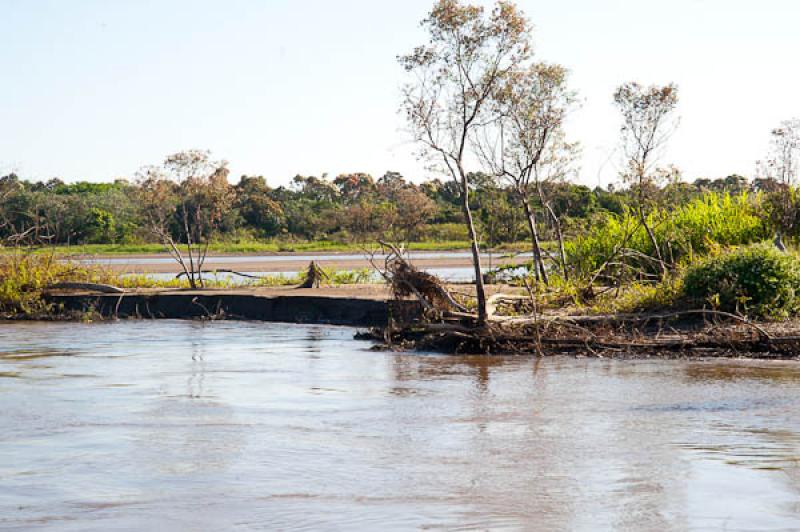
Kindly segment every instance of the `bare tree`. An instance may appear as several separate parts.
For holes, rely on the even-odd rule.
[[[760,179],[775,182],[778,193],[771,196],[773,207],[771,215],[776,226],[775,244],[781,249],[785,249],[782,238],[784,233],[792,233],[795,227],[795,220],[797,216],[796,193],[792,190],[797,184],[798,173],[800,169],[800,119],[795,118],[781,122],[780,126],[771,131],[770,151],[766,159],[757,163],[757,170]]]
[[[429,42],[399,59],[407,71],[415,76],[415,81],[405,86],[402,109],[406,115],[414,140],[422,147],[422,154],[459,184],[462,209],[471,245],[478,305],[478,321],[481,325],[487,321],[486,298],[482,275],[479,243],[469,202],[470,182],[469,178],[470,146],[476,133],[494,120],[491,101],[506,76],[530,57],[530,26],[521,12],[510,2],[498,2],[488,15],[482,7],[466,4],[456,0],[438,0],[422,25],[429,33]]]
[[[800,119],[794,119],[783,121],[779,126],[771,131],[770,154],[762,164],[760,169],[761,177],[769,177],[784,185],[789,186],[795,185],[800,169]]]
[[[205,286],[202,275],[211,237],[232,205],[235,197],[234,188],[227,182],[228,170],[226,161],[211,161],[209,151],[188,150],[168,156],[162,166],[145,167],[139,173],[140,191],[144,218],[150,231],[159,238],[182,268],[192,288]]]
[[[677,120],[673,115],[678,102],[678,88],[673,84],[646,87],[631,81],[619,87],[614,94],[614,102],[622,115],[623,123],[621,131],[623,153],[628,161],[621,175],[635,193],[637,213],[640,221],[648,236],[660,265],[662,275],[666,275],[666,266],[656,237],[647,220],[647,209],[650,198],[649,191],[655,188],[659,180],[665,176],[674,175],[674,169],[665,170],[658,167],[659,160],[669,138],[677,127]]]
[[[401,242],[406,245],[419,235],[420,230],[434,215],[436,211],[436,204],[421,191],[412,186],[399,190],[396,194],[396,200],[391,211],[390,223],[387,229],[393,236],[392,241]]]
[[[542,184],[562,178],[573,161],[577,145],[566,142],[563,130],[564,120],[576,101],[574,93],[566,87],[567,71],[562,66],[538,63],[524,70],[513,72],[505,77],[496,95],[497,117],[494,127],[485,129],[477,143],[482,159],[496,175],[506,179],[512,187],[523,206],[528,223],[531,238],[536,278],[548,283],[548,276],[542,254],[535,213],[530,201],[531,195],[536,195],[550,218],[558,238],[562,270],[566,276],[566,262],[560,220],[547,198]]]

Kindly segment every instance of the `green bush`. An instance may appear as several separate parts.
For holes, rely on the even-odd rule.
[[[740,313],[751,317],[772,318],[785,318],[795,314],[800,310],[797,296],[800,292],[800,261],[793,255],[781,252],[769,244],[758,244],[735,249],[716,256],[712,256],[688,268],[684,280],[684,294],[698,303],[709,304],[717,310]]]

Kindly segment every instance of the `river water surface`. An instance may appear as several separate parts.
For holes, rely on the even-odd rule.
[[[0,324],[0,530],[395,530],[420,529],[597,530],[800,530],[800,363],[726,361],[705,362],[465,357],[372,352],[367,343],[353,341],[352,329],[238,322],[133,321],[102,324]]]

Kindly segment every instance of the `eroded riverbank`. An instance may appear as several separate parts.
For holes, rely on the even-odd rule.
[[[800,359],[800,324],[797,320],[778,322],[754,322],[736,315],[703,310],[690,310],[674,312],[600,315],[572,313],[567,309],[555,309],[533,316],[500,316],[491,319],[485,327],[476,326],[466,313],[460,321],[432,322],[430,312],[415,298],[394,298],[388,286],[376,284],[308,288],[286,287],[190,290],[186,289],[139,289],[113,293],[79,290],[49,290],[44,297],[51,307],[50,319],[84,320],[151,319],[250,320],[299,324],[320,324],[372,328],[366,336],[380,342],[386,349],[439,351],[443,353],[569,355],[624,358],[645,358],[653,356],[668,358],[738,357],[770,359]],[[524,298],[520,289],[502,285],[487,285],[487,293]],[[468,292],[471,287],[459,286],[460,291]]]

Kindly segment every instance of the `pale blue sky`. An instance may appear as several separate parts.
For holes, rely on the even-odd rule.
[[[379,1],[371,0],[0,0],[0,174],[13,170],[24,177],[102,180],[131,175],[143,164],[159,162],[166,154],[186,148],[205,148],[230,161],[233,174],[262,174],[274,185],[288,182],[293,175],[366,171],[377,177],[391,168],[417,181],[429,175],[415,159],[397,110],[403,73],[394,58],[425,39],[417,25],[432,5],[432,0]],[[769,130],[781,120],[800,115],[800,31],[800,3],[795,0],[559,0],[519,0],[519,4],[535,23],[538,58],[562,63],[572,71],[572,83],[585,103],[569,123],[569,135],[584,145],[581,181],[591,185],[615,179],[614,157],[605,165],[617,141],[618,122],[610,99],[615,86],[626,80],[679,83],[682,121],[667,157],[682,169],[687,179],[722,176],[735,172],[750,175],[767,146]]]

